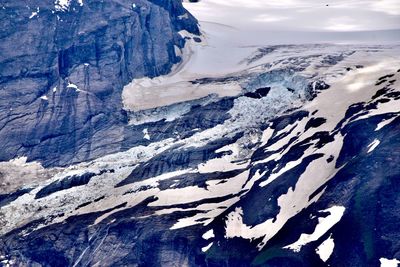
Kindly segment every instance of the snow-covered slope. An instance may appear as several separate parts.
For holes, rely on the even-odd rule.
[[[0,196],[0,260],[4,265],[85,266],[373,266],[396,263],[399,258],[399,196],[397,192],[400,174],[400,47],[396,44],[314,44],[270,45],[255,37],[251,39],[239,38],[235,28],[204,21],[200,18],[203,34],[200,38],[181,32],[191,38],[183,51],[184,61],[169,74],[161,77],[137,79],[123,89],[123,103],[129,117],[129,125],[125,130],[125,151],[63,168],[44,168],[38,163],[26,163],[24,158],[1,163],[0,172],[8,175]],[[198,10],[219,1],[205,1],[185,4],[195,15]],[[256,7],[259,1],[247,1]]]

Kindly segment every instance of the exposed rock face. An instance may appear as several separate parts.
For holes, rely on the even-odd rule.
[[[69,5],[62,6],[55,4],[53,0],[40,0],[26,1],[4,0],[0,7],[0,108],[2,112],[0,118],[0,161],[23,155],[28,156],[28,160],[38,160],[47,165],[64,165],[89,159],[120,150],[126,121],[126,115],[121,106],[121,93],[123,86],[135,78],[145,76],[151,77],[168,73],[173,65],[181,60],[175,48],[183,48],[185,41],[178,32],[184,30],[198,34],[197,22],[182,6],[181,1],[141,0],[135,1],[115,0],[103,1],[97,0],[69,1]]]

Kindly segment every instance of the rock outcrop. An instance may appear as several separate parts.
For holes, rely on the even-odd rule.
[[[63,1],[43,0],[24,1],[6,0],[0,4],[0,109],[0,162],[23,155],[27,156],[29,161],[37,160],[48,166],[66,165],[95,158],[113,152],[120,151],[127,118],[121,103],[121,89],[134,78],[146,76],[152,77],[168,73],[173,65],[181,60],[176,51],[184,46],[185,39],[178,33],[183,30],[196,34],[200,33],[196,21],[183,7],[181,1],[143,0],[128,1],[124,0],[75,0]]]

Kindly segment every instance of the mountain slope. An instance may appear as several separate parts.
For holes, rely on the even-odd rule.
[[[400,98],[400,46],[396,44],[340,44],[318,43],[274,45],[262,42],[268,35],[246,39],[237,28],[200,20],[201,36],[189,24],[176,29],[178,36],[186,41],[176,53],[184,60],[162,73],[147,73],[121,83],[112,112],[123,110],[124,121],[120,140],[106,131],[90,150],[90,156],[75,164],[69,164],[79,160],[63,161],[43,153],[45,167],[28,156],[0,162],[0,256],[0,264],[23,266],[377,266],[400,260],[399,240],[399,196],[397,190],[400,174],[399,162]],[[182,15],[176,19],[186,21],[191,15],[172,10],[179,7],[164,1],[148,1],[153,9],[163,8]],[[114,150],[101,144],[114,141],[118,148]],[[62,158],[64,153],[53,151]]]
[[[48,166],[65,165],[95,158],[122,149],[121,144],[124,138],[124,127],[126,123],[126,115],[121,106],[121,89],[134,78],[146,76],[152,77],[168,73],[174,64],[182,60],[177,53],[184,45],[185,41],[177,32],[184,30],[198,34],[197,22],[182,6],[180,1],[138,1],[133,5],[131,1],[108,1],[88,0],[83,2],[75,1],[61,1],[59,5],[52,0],[38,1],[2,1],[1,6],[1,34],[0,75],[1,89],[0,106],[2,113],[0,120],[0,137],[3,141],[1,145],[0,160],[7,160],[24,155],[30,160],[37,160]]]

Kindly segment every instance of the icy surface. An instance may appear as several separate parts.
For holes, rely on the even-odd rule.
[[[381,265],[379,266],[384,267],[397,267],[400,263],[400,261],[396,259],[392,259],[390,260],[385,258],[381,258],[380,261]]]
[[[371,153],[380,143],[380,141],[376,139],[367,147],[369,148],[367,152],[367,153]]]
[[[66,11],[68,10],[70,6],[72,1],[76,1],[81,7],[83,4],[83,0],[55,0],[55,7],[57,11]]]
[[[330,237],[323,242],[316,250],[316,252],[320,257],[322,261],[326,262],[329,258],[333,252],[335,244],[334,245],[334,240],[331,235]]]
[[[391,0],[376,1],[370,0],[364,0],[352,1],[340,0],[328,3],[312,0],[274,0],[270,1],[258,0],[235,0],[231,1],[217,0],[203,0],[196,3],[190,3],[186,1],[185,6],[198,18],[202,21],[210,21],[229,26],[240,30],[246,34],[243,38],[254,37],[254,32],[261,32],[272,33],[272,37],[277,38],[281,37],[280,42],[283,36],[288,37],[289,33],[284,33],[289,30],[292,35],[291,39],[291,43],[304,41],[306,37],[310,37],[307,32],[319,32],[319,41],[326,36],[322,35],[321,32],[342,32],[372,30],[395,29],[399,26],[397,20],[400,14],[400,6],[399,2]],[[374,21],[370,21],[370,16],[379,14]],[[261,40],[268,42],[268,39],[274,39],[266,36]],[[301,31],[307,33],[302,36]],[[278,30],[281,34],[275,34]]]

